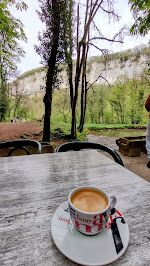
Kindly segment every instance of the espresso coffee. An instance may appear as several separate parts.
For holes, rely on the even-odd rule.
[[[106,197],[99,191],[89,188],[84,188],[86,189],[81,189],[77,191],[73,194],[71,198],[71,203],[72,201],[73,206],[82,211],[87,212],[99,212],[105,209],[108,205],[108,201]]]

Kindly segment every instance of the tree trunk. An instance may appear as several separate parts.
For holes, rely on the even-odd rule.
[[[45,105],[44,125],[43,128],[43,139],[41,139],[45,142],[50,142],[50,119],[51,115],[52,99],[53,87],[55,75],[56,62],[58,50],[59,41],[60,25],[60,18],[59,1],[55,0],[52,0],[53,18],[53,33],[52,40],[53,38],[53,43],[49,60],[48,61],[48,67],[46,85],[46,93],[43,100]]]
[[[6,89],[7,91],[6,81],[5,74],[3,74],[3,67],[0,60],[0,122],[2,122],[4,120],[7,108],[7,93]],[[1,61],[1,57],[0,59]]]
[[[70,103],[72,109],[73,106],[73,85],[72,74],[73,70],[72,65],[72,60],[70,64],[68,64],[69,72],[69,80],[70,94]]]
[[[52,98],[52,93],[50,95],[50,93],[46,93],[44,97],[44,101],[43,99],[45,105],[45,109],[44,122],[43,133],[43,137],[42,141],[45,142],[50,142],[50,120],[51,114]],[[52,91],[52,90],[51,88],[51,93]]]
[[[80,120],[80,124],[78,128],[79,132],[81,133],[83,130],[84,123],[85,117],[86,108],[87,92],[87,88],[86,71],[86,64],[88,52],[89,47],[84,42],[83,47],[83,64],[82,81],[81,98],[81,109]]]
[[[89,90],[85,89],[85,95],[84,99],[85,97],[84,102],[84,108],[81,123],[80,121],[80,126],[79,130],[80,134],[83,130],[84,125],[85,121],[86,108],[87,100],[87,91]]]
[[[76,138],[76,108],[77,98],[75,94],[72,108],[72,117],[71,132],[71,138]]]
[[[81,67],[79,63],[80,61],[80,49],[81,43],[78,48],[77,58],[76,69],[75,84],[75,94],[73,99],[72,112],[72,116],[71,131],[71,136],[72,138],[76,138],[76,108],[78,96],[79,81],[80,77]]]
[[[85,94],[84,87],[84,82],[85,74],[83,69],[82,77],[82,81],[81,96],[81,101],[80,99],[81,106],[80,121],[80,123],[78,127],[79,132],[83,132],[81,130],[81,127],[83,130],[83,122],[84,108],[84,92]]]
[[[104,103],[102,98],[101,103],[102,109],[101,113],[102,119],[102,123],[104,123]]]

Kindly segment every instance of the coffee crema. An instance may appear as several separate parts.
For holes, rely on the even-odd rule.
[[[89,188],[84,188],[86,189],[81,189],[77,191],[73,194],[71,198],[71,203],[72,201],[73,206],[82,211],[87,212],[99,212],[103,210],[107,207],[108,203],[108,201],[106,197],[99,191]]]

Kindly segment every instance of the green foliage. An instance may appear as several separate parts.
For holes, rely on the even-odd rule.
[[[69,90],[67,89],[64,89],[60,90],[55,90],[53,96],[53,102],[52,109],[54,110],[52,116],[52,120],[54,115],[56,120],[59,122],[63,121],[61,122],[68,123],[66,122],[70,121],[71,117],[70,103],[70,99]]]
[[[144,105],[149,89],[149,83],[144,79],[144,75],[148,78],[147,75],[143,73],[143,80],[130,80],[125,76],[120,76],[117,81],[112,87],[111,90],[108,86],[104,85],[94,85],[93,90],[89,88],[87,99],[87,109],[85,122],[94,124],[115,123],[142,123],[147,121],[147,113],[145,110]],[[67,123],[71,123],[71,115],[69,101],[69,93],[66,89],[62,89],[58,91],[54,91],[53,98],[53,105],[52,120],[58,123],[66,121]],[[77,109],[77,123],[79,123],[80,106],[78,104]],[[67,116],[65,121],[63,111]]]
[[[94,88],[94,92],[90,91],[88,93],[87,111],[86,118],[86,123],[89,122],[93,124],[108,123],[123,123],[139,124],[147,121],[148,114],[147,113],[144,106],[144,103],[147,97],[149,89],[149,76],[144,77],[143,73],[143,80],[135,80],[137,79],[130,80],[125,76],[120,76],[117,81],[113,86],[111,90],[104,85],[98,86]]]
[[[20,117],[25,119],[26,121],[28,116],[28,115],[30,112],[30,111],[27,106],[21,106],[23,105],[19,106],[17,110],[17,115],[18,113]]]
[[[149,92],[150,81],[150,77],[147,73],[143,73],[141,81],[136,79],[130,80],[125,76],[120,76],[115,84],[113,85],[111,89],[105,85],[96,85],[91,89],[88,90],[87,101],[87,110],[86,114],[85,123],[95,124],[104,126],[106,124],[113,124],[117,123],[130,124],[136,124],[147,123],[148,115],[145,109],[144,104],[145,101]],[[70,103],[69,92],[67,89],[60,89],[59,91],[54,89],[53,98],[52,114],[51,121],[52,121],[51,126],[54,126],[54,122],[57,123],[64,123],[68,125],[68,129],[70,129],[71,117]],[[24,117],[31,120],[33,119],[40,120],[44,113],[43,93],[29,98],[26,102],[18,106],[17,112],[22,118]],[[78,103],[77,108],[77,123],[79,123],[80,113],[80,107]]]
[[[125,123],[126,103],[127,88],[126,85],[128,81],[128,78],[125,76],[120,76],[117,80],[117,81],[114,85],[110,96],[109,99],[109,101],[116,114],[116,118],[119,124],[120,123]]]
[[[97,131],[97,130],[112,129],[120,129],[131,128],[134,126],[130,124],[117,124],[113,123],[115,124],[85,124],[85,128],[87,128],[87,129],[92,131],[93,130]]]
[[[51,129],[52,135],[55,135],[55,133],[57,133],[56,136],[56,140],[58,135],[59,136],[60,135],[63,139],[63,137],[68,136],[70,135],[70,131],[71,123],[66,123],[52,122],[51,125]],[[77,132],[77,135],[76,140],[81,141],[87,140],[86,139],[87,131],[85,128],[82,132],[82,133]]]
[[[19,60],[20,56],[23,56],[23,50],[18,45],[18,40],[26,40],[26,38],[23,29],[23,25],[20,20],[17,19],[12,16],[9,10],[9,5],[14,4],[17,8],[21,7],[21,3],[23,8],[25,4],[21,2],[23,1],[7,1],[3,0],[1,4],[0,15],[0,62],[3,67],[3,76],[5,75],[6,76],[10,75],[13,70],[16,70],[16,64]]]
[[[28,102],[26,104],[27,109],[29,110],[27,118],[28,118],[32,120],[40,120],[42,117],[44,113],[44,107],[43,98],[43,94],[41,95],[37,95],[29,98]]]
[[[133,34],[134,35],[139,33],[141,35],[145,36],[148,32],[150,29],[150,1],[148,0],[129,0],[129,4],[131,5],[131,11],[133,12],[133,16],[135,20],[135,22],[132,26],[130,30],[131,34]]]
[[[2,122],[5,118],[6,114],[7,116],[8,104],[8,99],[5,86],[7,85],[5,84],[6,85],[2,84],[1,83],[0,92],[0,121]]]
[[[9,6],[13,5],[18,9],[22,10],[27,8],[26,4],[22,1],[8,0],[2,0],[0,4],[0,120],[4,120],[7,110],[8,106],[7,95],[7,82],[10,77],[10,76],[14,75],[17,68],[16,64],[17,64],[20,58],[20,56],[23,56],[24,52],[19,46],[18,43],[19,40],[26,40],[26,38],[23,29],[23,25],[20,20],[17,19],[12,16],[9,10]]]
[[[90,121],[93,123],[97,123],[97,124],[106,122],[105,121],[105,115],[108,110],[108,106],[110,106],[107,100],[109,93],[109,87],[105,85],[95,85],[94,87],[93,85],[93,90],[90,89],[88,92],[87,101],[87,108],[86,117],[86,121]]]
[[[145,55],[150,56],[150,44],[149,46],[143,47],[142,48],[140,52],[141,54]]]
[[[62,0],[57,2],[59,10],[60,16],[59,33],[60,31],[57,50],[57,62],[55,72],[56,70],[57,73],[59,64],[63,62],[68,64],[68,60],[72,59],[71,58],[69,53],[71,53],[71,57],[72,55],[72,48],[73,44],[72,35],[72,11],[73,1],[71,0]],[[42,36],[40,32],[38,37],[40,42],[40,45],[35,47],[36,52],[40,55],[42,59],[42,63],[47,67],[48,63],[51,53],[53,43],[55,40],[55,35],[53,38],[53,33],[55,25],[54,26],[53,7],[53,1],[49,1],[39,0],[40,4],[41,11],[37,12],[42,22],[45,22],[46,26],[46,30],[42,32]],[[68,49],[68,54],[67,52]]]

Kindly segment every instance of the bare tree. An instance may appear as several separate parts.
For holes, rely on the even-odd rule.
[[[109,21],[113,20],[115,21],[119,21],[119,16],[115,13],[114,6],[114,0],[87,0],[85,5],[79,2],[77,5],[77,35],[76,39],[77,55],[76,61],[75,80],[75,85],[72,109],[72,120],[71,135],[74,139],[76,136],[76,110],[80,81],[81,79],[81,116],[80,121],[79,130],[82,131],[84,123],[85,113],[86,108],[87,92],[89,87],[87,85],[86,65],[89,49],[92,47],[98,50],[101,55],[105,55],[109,50],[101,47],[105,47],[105,42],[116,42],[123,43],[123,35],[125,27],[119,30],[114,36],[110,37],[109,34],[111,32],[105,33],[107,32],[103,33],[97,25],[96,15],[106,15]],[[79,10],[84,10],[81,15]],[[81,19],[85,21],[81,24]],[[83,14],[84,12],[84,20],[83,18]]]

